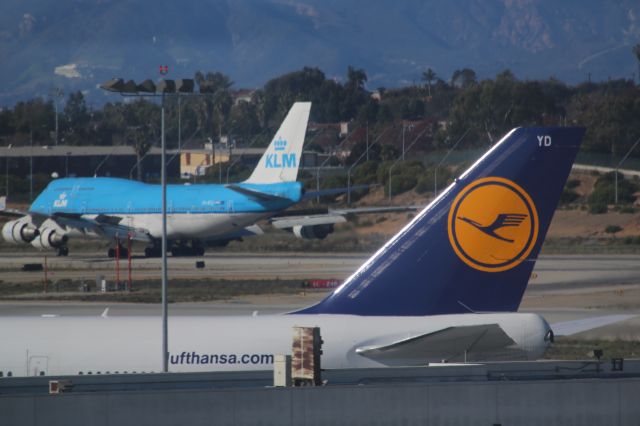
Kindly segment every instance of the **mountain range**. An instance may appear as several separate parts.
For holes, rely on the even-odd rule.
[[[49,95],[53,88],[84,91],[91,102],[101,103],[114,98],[96,88],[97,84],[116,76],[139,81],[159,78],[159,65],[169,65],[168,78],[192,77],[196,71],[220,71],[230,76],[237,88],[257,88],[270,79],[305,66],[318,67],[329,77],[344,80],[349,65],[366,70],[368,77],[367,88],[394,87],[421,82],[421,73],[430,67],[444,80],[449,80],[454,70],[467,67],[475,70],[479,78],[488,78],[508,68],[520,79],[543,79],[554,77],[572,84],[591,79],[596,81],[637,76],[638,62],[631,48],[640,41],[640,3],[636,0],[324,0],[97,0],[4,0],[0,16],[0,105],[11,105],[18,100]]]

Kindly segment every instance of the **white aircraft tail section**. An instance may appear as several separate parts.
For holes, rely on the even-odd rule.
[[[266,184],[296,181],[302,152],[311,105],[311,102],[296,102],[292,107],[251,175],[244,183]]]

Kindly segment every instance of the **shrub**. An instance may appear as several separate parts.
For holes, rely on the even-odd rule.
[[[607,205],[602,203],[596,203],[594,204],[589,204],[589,213],[594,214],[602,214],[607,213],[608,209]]]
[[[616,190],[615,183],[615,172],[610,172],[603,175],[597,179],[594,189],[588,199],[588,204],[609,204],[615,202],[615,194]],[[635,197],[634,193],[638,190],[637,184],[624,178],[622,174],[618,173],[618,186],[617,190],[618,194],[618,202],[625,204],[633,203],[635,201]]]
[[[579,186],[580,184],[580,180],[578,179],[569,179],[566,184],[564,188],[573,189]]]
[[[611,234],[613,234],[615,237],[615,234],[621,231],[622,231],[623,228],[617,225],[609,225],[605,228],[605,232]]]
[[[567,186],[565,186],[561,195],[560,200],[560,204],[569,204],[573,202],[579,198],[579,194],[578,194]]]

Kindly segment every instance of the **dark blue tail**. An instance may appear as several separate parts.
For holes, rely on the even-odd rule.
[[[311,313],[402,316],[465,313],[475,311],[517,311],[565,183],[585,132],[583,128],[556,127],[552,128],[515,128],[460,176],[438,197],[366,262],[341,286],[321,302],[296,313]]]

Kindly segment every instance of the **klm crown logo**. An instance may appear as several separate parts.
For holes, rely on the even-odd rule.
[[[274,149],[275,153],[271,154],[266,154],[265,159],[265,168],[296,168],[297,164],[296,153],[288,153],[284,152],[287,147],[287,141],[279,137],[274,142]]]
[[[274,142],[275,151],[283,151],[285,150],[288,142],[280,137]]]

